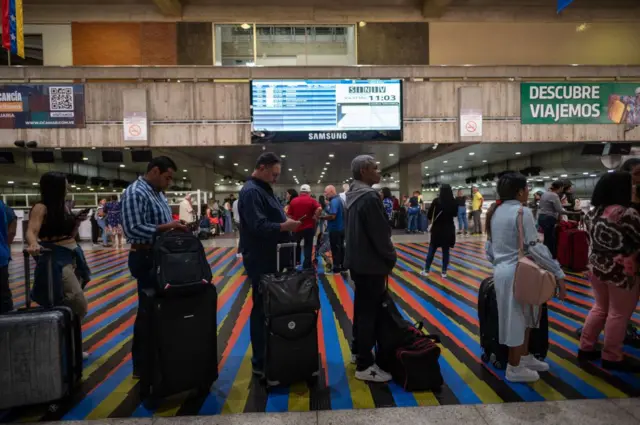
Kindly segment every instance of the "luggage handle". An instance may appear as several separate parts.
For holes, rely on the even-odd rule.
[[[282,243],[277,245],[277,271],[279,272],[281,271],[280,266],[280,253],[282,248],[293,248],[294,269],[295,268],[295,264],[297,257],[297,243],[295,242],[290,242],[286,243]]]
[[[47,266],[48,300],[50,308],[54,305],[53,287],[53,278],[52,255],[52,250],[43,247],[40,252],[47,253],[46,258]],[[31,309],[30,278],[30,255],[27,249],[23,250],[24,260],[25,291],[25,305],[26,309]]]

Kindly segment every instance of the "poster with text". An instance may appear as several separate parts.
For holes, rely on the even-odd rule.
[[[85,128],[84,86],[80,84],[53,84],[51,85],[0,85],[0,129],[49,128]]]
[[[634,127],[640,125],[640,83],[521,83],[521,124],[623,124],[627,127]]]

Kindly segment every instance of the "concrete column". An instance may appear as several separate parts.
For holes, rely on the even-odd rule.
[[[407,164],[401,164],[399,168],[400,182],[399,187],[401,196],[409,195],[415,191],[421,191],[422,179],[421,163],[409,163]]]

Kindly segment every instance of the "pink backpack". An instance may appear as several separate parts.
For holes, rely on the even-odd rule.
[[[524,249],[523,210],[524,209],[520,208],[517,219],[518,233],[519,256],[515,274],[514,289],[514,296],[517,301],[524,305],[535,306],[539,306],[549,301],[555,295],[557,286],[555,276],[550,272],[542,268],[531,259],[525,256]]]

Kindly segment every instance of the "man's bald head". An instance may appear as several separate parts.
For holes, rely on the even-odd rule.
[[[325,197],[330,198],[330,199],[336,196],[337,194],[336,188],[332,185],[328,185],[325,189]]]

